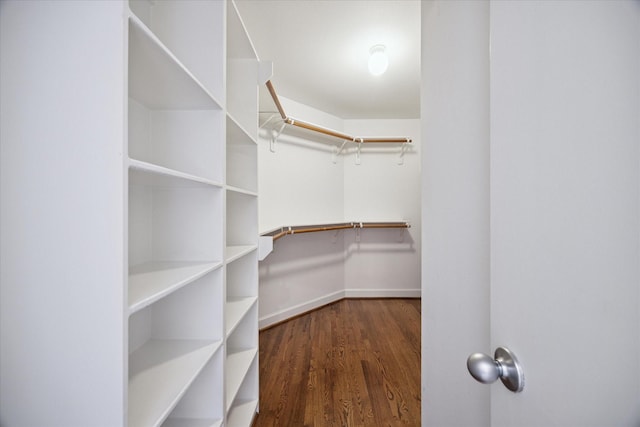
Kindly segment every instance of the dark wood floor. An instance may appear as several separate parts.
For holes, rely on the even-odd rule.
[[[260,332],[260,410],[253,427],[274,426],[292,427],[303,426],[420,426],[420,323],[420,299],[346,299]]]

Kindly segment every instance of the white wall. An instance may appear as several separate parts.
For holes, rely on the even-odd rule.
[[[345,219],[380,221],[401,219],[409,221],[411,228],[406,230],[388,229],[361,231],[359,243],[354,233],[347,234],[345,238],[347,257],[345,267],[345,287],[349,296],[402,296],[415,297],[420,295],[420,241],[421,229],[420,208],[420,120],[347,120],[345,124],[345,133],[356,136],[387,136],[410,137],[414,140],[401,158],[401,146],[381,147],[371,144],[362,148],[360,165],[356,164],[354,151],[345,156],[344,175],[344,205]]]
[[[122,424],[126,397],[123,291],[125,248],[122,158],[125,112],[123,5],[117,2],[29,2],[5,1],[0,3],[0,235],[0,426],[116,426]]]
[[[422,154],[423,244],[422,290],[423,294],[422,314],[422,424],[430,426],[489,426],[489,387],[474,382],[465,369],[465,360],[469,354],[480,351],[493,354],[489,347],[489,317],[487,308],[489,297],[489,66],[489,14],[488,1],[423,1],[422,6],[422,137],[424,141]]]
[[[306,139],[308,133],[288,126],[273,147],[275,152],[270,151],[271,126],[267,125],[260,133],[258,153],[259,203],[260,233],[282,226],[342,222],[344,214],[343,161],[340,157],[335,164],[332,160],[332,146],[324,143],[311,142]],[[314,308],[342,298],[344,286],[344,256],[343,233],[328,232],[284,237],[274,242],[274,251],[259,266],[259,315],[261,328]],[[290,116],[338,131],[342,131],[342,121],[338,118],[280,96],[285,111]]]
[[[398,165],[400,146],[366,148],[361,151],[361,165],[355,165],[355,153],[352,147],[333,161],[333,155],[340,141],[322,137],[314,140],[310,132],[288,127],[275,144],[275,153],[270,151],[269,137],[271,125],[262,131],[259,143],[260,227],[261,232],[281,226],[367,220],[410,220],[413,228],[407,230],[360,230],[358,243],[355,231],[326,232],[284,237],[274,242],[274,250],[260,265],[260,326],[265,326],[347,296],[420,296],[420,219],[419,190],[419,120],[345,121],[286,98],[280,98],[288,116],[358,136],[410,136],[415,141],[410,151],[404,155],[404,165]]]
[[[290,126],[280,136],[274,146],[275,152],[271,152],[268,138],[272,127],[268,125],[260,134],[258,167],[259,175],[259,228],[261,232],[285,225],[289,225],[343,221],[343,162],[341,158],[335,165],[331,159],[331,146],[308,141],[304,137],[309,134],[304,131],[297,131]],[[343,123],[340,119],[283,97],[279,97],[288,115],[340,131]]]

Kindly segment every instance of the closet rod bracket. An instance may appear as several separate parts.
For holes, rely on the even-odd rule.
[[[342,229],[337,229],[339,230],[335,230],[335,234],[334,232],[333,235],[331,239],[331,243],[333,244],[337,243],[338,239],[338,237],[342,231]]]
[[[398,243],[400,243],[404,242],[405,233],[407,229],[406,227],[404,228],[400,228],[399,233],[398,239]]]
[[[334,149],[332,155],[332,161],[335,165],[337,163],[337,159],[338,157],[343,151],[345,147],[348,142],[352,142],[349,140],[343,140],[343,142],[340,147],[334,146]]]
[[[400,165],[404,165],[404,156],[409,147],[407,142],[401,144],[399,156],[397,164]]]
[[[272,131],[272,133],[270,141],[270,151],[275,154],[275,143],[282,133],[287,123],[283,121],[280,126],[278,130],[275,129],[275,125]]]
[[[274,118],[278,117],[278,114],[271,114],[259,127],[260,129],[264,129],[266,128],[268,124],[272,122]]]

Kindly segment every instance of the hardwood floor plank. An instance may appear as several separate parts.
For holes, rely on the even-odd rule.
[[[302,426],[378,427],[383,426],[420,426],[420,299],[345,299],[260,332],[260,412],[254,423],[254,427],[271,426],[295,427]]]

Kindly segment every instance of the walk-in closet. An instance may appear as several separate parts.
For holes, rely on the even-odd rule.
[[[263,7],[283,8],[282,2],[236,2],[232,0],[10,1],[0,2],[2,142],[2,257],[0,425],[6,426],[250,426],[260,409],[260,369],[259,331],[348,298],[420,298],[420,219],[419,112],[409,118],[345,117],[329,108],[322,109],[291,90],[278,60],[260,52],[272,40],[252,26],[258,19],[281,14],[275,9],[265,15]]]
[[[527,0],[0,0],[0,427],[25,427],[502,426],[640,426],[640,2],[636,0],[545,1]]]

